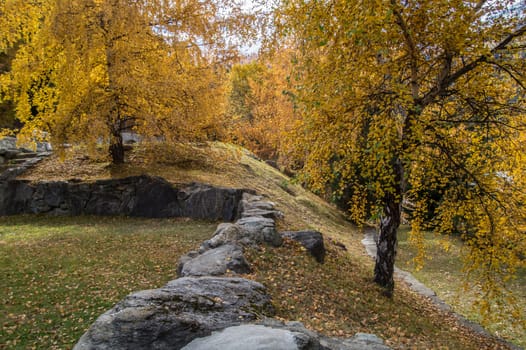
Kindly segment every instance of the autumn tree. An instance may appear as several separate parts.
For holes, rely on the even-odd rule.
[[[228,100],[228,114],[231,136],[233,141],[249,149],[265,160],[279,161],[283,163],[287,163],[286,139],[290,130],[294,125],[296,116],[291,99],[289,98],[290,88],[287,78],[291,60],[290,51],[285,50],[262,56],[253,62],[235,65],[230,72],[230,82]]]
[[[107,142],[113,164],[124,162],[122,135],[123,130],[132,130],[144,136],[175,140],[202,138],[217,132],[215,128],[223,112],[223,74],[222,63],[233,55],[232,37],[227,34],[235,27],[237,36],[249,34],[248,15],[244,15],[236,0],[175,2],[158,0],[138,1],[114,0],[55,0],[46,2],[2,1],[0,11],[9,30],[2,33],[0,50],[16,43],[20,46],[10,74],[2,77],[3,91],[16,102],[17,116],[25,125],[22,131],[33,138],[36,130],[49,132],[55,144],[86,142],[93,146],[102,141]],[[31,10],[31,17],[17,19],[18,13]]]
[[[501,283],[525,263],[521,258],[526,250],[525,223],[524,161],[526,109],[525,99],[526,67],[524,56],[526,37],[525,9],[513,1],[455,0],[308,1],[284,0],[276,16],[276,27],[292,42],[297,54],[295,71],[297,102],[301,107],[304,122],[297,130],[297,154],[305,158],[304,181],[315,190],[322,192],[329,187],[337,194],[345,189],[352,189],[351,212],[357,221],[367,220],[367,203],[371,206],[371,215],[380,220],[374,279],[390,296],[394,287],[393,273],[403,201],[412,205],[412,240],[422,241],[421,231],[432,225],[440,233],[450,233],[463,227],[462,236],[470,250],[466,269],[480,278],[486,302],[482,308],[488,310],[488,300],[500,299]],[[433,202],[424,192],[434,190],[440,198]],[[432,222],[424,220],[432,210]]]

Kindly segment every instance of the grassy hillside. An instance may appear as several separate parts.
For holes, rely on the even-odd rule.
[[[458,324],[452,316],[438,310],[427,300],[409,290],[403,283],[398,282],[393,300],[384,298],[372,281],[373,262],[365,253],[360,241],[363,237],[361,231],[346,221],[342,214],[314,195],[306,191],[275,169],[257,160],[245,150],[229,145],[216,143],[197,146],[174,146],[169,148],[156,146],[138,148],[129,155],[129,162],[123,166],[113,167],[96,157],[76,156],[64,163],[53,157],[44,161],[36,168],[23,176],[28,180],[94,179],[135,175],[146,173],[161,176],[174,183],[197,181],[222,186],[254,189],[276,203],[277,208],[286,215],[279,223],[280,228],[289,230],[310,228],[319,230],[324,234],[328,248],[327,262],[323,265],[318,264],[296,245],[290,242],[278,249],[267,248],[249,253],[251,262],[256,268],[254,273],[248,277],[262,282],[269,287],[280,318],[303,321],[308,327],[331,335],[350,336],[357,332],[373,332],[384,338],[391,347],[398,349],[412,348],[421,349],[492,349],[505,348],[493,339],[487,339]],[[159,286],[158,279],[152,278],[152,287]],[[149,245],[145,238],[144,245]]]

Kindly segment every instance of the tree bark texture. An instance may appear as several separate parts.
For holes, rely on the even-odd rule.
[[[403,175],[403,167],[400,160],[396,159],[393,163],[396,181],[394,193],[388,193],[384,199],[384,207],[380,223],[380,232],[377,241],[377,250],[374,274],[374,281],[385,289],[386,295],[391,297],[394,289],[394,278],[393,280],[395,258],[397,251],[397,231],[401,222]]]
[[[114,164],[123,164],[125,159],[125,154],[122,136],[121,137],[120,133],[112,135],[109,147],[109,152],[111,156],[113,165]]]

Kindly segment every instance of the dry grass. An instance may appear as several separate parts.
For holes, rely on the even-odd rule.
[[[416,294],[400,283],[396,287],[393,299],[383,297],[380,290],[372,280],[370,267],[359,262],[339,247],[331,243],[327,245],[328,253],[324,264],[320,265],[295,243],[290,241],[279,249],[265,248],[250,253],[250,261],[256,268],[254,274],[249,277],[266,285],[273,297],[279,318],[286,320],[299,320],[309,328],[332,336],[351,337],[357,332],[374,333],[385,339],[386,343],[394,349],[469,349],[477,350],[486,349],[507,349],[495,340],[485,338],[458,324],[452,315],[440,311],[429,301]]]
[[[169,147],[157,145],[137,148],[129,155],[128,162],[124,166],[114,167],[96,157],[75,156],[64,162],[52,157],[44,161],[36,168],[23,176],[29,180],[59,180],[76,178],[86,180],[144,174],[160,176],[176,184],[197,181],[219,186],[253,189],[272,200],[286,217],[278,223],[280,228],[289,230],[310,228],[320,230],[328,241],[343,244],[347,250],[343,251],[335,245],[329,244],[328,261],[323,265],[318,265],[299,248],[291,243],[276,250],[252,251],[249,257],[257,270],[250,277],[266,283],[275,301],[279,316],[285,319],[301,320],[309,327],[331,335],[348,336],[358,332],[372,332],[384,337],[394,349],[497,349],[501,347],[495,340],[483,338],[457,324],[454,318],[437,310],[429,301],[413,293],[399,282],[394,299],[385,299],[371,281],[373,262],[365,253],[360,241],[363,237],[361,231],[346,221],[343,215],[318,197],[306,191],[277,170],[259,161],[247,151],[237,147],[220,143],[199,145],[176,145]]]

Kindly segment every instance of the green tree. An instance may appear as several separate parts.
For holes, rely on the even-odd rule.
[[[308,1],[284,0],[276,14],[276,25],[292,44],[297,54],[295,72],[298,102],[302,106],[303,124],[296,132],[298,153],[305,159],[304,180],[309,186],[322,193],[330,183],[338,182],[340,191],[352,188],[351,212],[354,218],[364,220],[369,204],[379,217],[378,251],[373,279],[391,295],[394,286],[393,273],[403,200],[413,204],[412,235],[415,242],[422,242],[421,232],[428,223],[423,220],[429,213],[430,197],[419,195],[422,191],[436,190],[441,200],[433,206],[433,224],[439,232],[451,233],[460,219],[470,229],[465,232],[466,243],[470,248],[467,269],[481,277],[485,300],[499,299],[502,289],[500,284],[525,263],[519,258],[525,250],[524,141],[526,114],[525,94],[526,70],[524,50],[526,28],[524,8],[511,11],[515,1],[453,0]],[[488,302],[482,305],[487,312]]]
[[[223,113],[223,72],[221,65],[235,53],[227,32],[236,27],[241,35],[249,33],[246,19],[236,1],[196,1],[174,2],[158,0],[149,1],[99,0],[58,0],[42,2],[13,1],[1,1],[0,10],[8,29],[0,39],[3,48],[18,42],[20,46],[9,75],[2,76],[3,91],[9,93],[16,104],[17,116],[25,125],[22,131],[31,137],[35,135],[35,130],[49,132],[55,144],[86,142],[92,146],[103,140],[108,143],[110,157],[115,164],[124,162],[124,152],[121,133],[125,130],[132,130],[146,137],[160,137],[170,140],[201,138],[211,134]],[[29,18],[17,19],[17,15],[26,9],[33,12]]]

